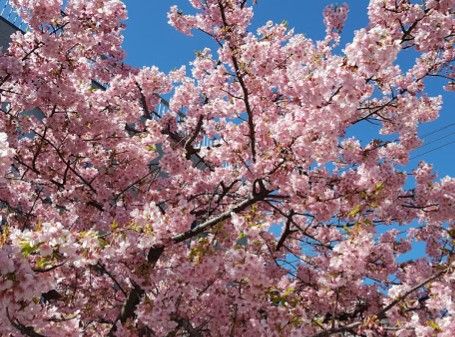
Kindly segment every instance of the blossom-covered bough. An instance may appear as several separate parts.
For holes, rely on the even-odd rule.
[[[173,6],[168,14],[170,23],[185,34],[199,31],[209,35],[219,45],[216,51],[206,49],[198,53],[188,72],[183,67],[166,75],[154,67],[137,69],[125,65],[121,45],[125,6],[118,0],[69,0],[62,17],[60,0],[12,0],[31,29],[14,35],[10,47],[0,57],[1,130],[0,145],[0,196],[2,221],[0,243],[0,335],[7,336],[51,337],[56,336],[299,336],[312,337],[347,336],[452,337],[455,330],[455,274],[454,270],[455,208],[455,179],[437,180],[431,166],[423,162],[411,172],[401,171],[412,150],[419,146],[418,124],[437,118],[442,101],[425,93],[428,77],[443,77],[446,91],[454,89],[454,0],[371,0],[368,10],[369,22],[339,54],[335,52],[348,11],[346,5],[328,7],[324,13],[326,39],[315,42],[281,24],[269,22],[255,32],[248,31],[254,4],[244,0],[190,0],[196,12],[186,15]],[[383,126],[367,145],[345,135],[350,126],[371,121]],[[417,51],[414,66],[404,72],[397,64],[398,55],[409,47]],[[411,261],[400,258],[417,241],[426,242],[426,256]],[[171,93],[170,111],[160,119],[152,118],[161,94]],[[205,136],[215,140],[209,149],[197,145]],[[93,87],[92,80],[108,83],[105,91]],[[396,135],[395,141],[384,141],[382,135]],[[23,113],[37,107],[42,114]]]

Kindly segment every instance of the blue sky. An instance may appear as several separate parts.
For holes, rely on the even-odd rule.
[[[164,72],[182,64],[186,64],[194,58],[194,52],[209,45],[213,46],[207,38],[201,34],[196,34],[190,38],[178,32],[167,24],[167,11],[174,3],[184,10],[192,11],[187,0],[153,0],[149,1],[129,0],[124,0],[127,6],[129,16],[124,45],[128,55],[128,62],[134,65],[158,65]],[[276,22],[287,21],[290,27],[295,27],[296,32],[303,33],[312,38],[317,39],[324,38],[324,28],[322,20],[322,12],[325,6],[334,2],[325,0],[310,1],[294,0],[259,0],[255,10],[253,28],[257,28],[269,20]],[[367,2],[363,0],[356,0],[357,6],[351,7],[351,13],[344,40],[348,41],[353,35],[353,31],[367,24],[366,8]]]
[[[192,37],[188,37],[178,32],[168,24],[166,14],[170,6],[175,4],[185,11],[191,10],[186,0],[152,0],[148,1],[132,0],[125,0],[128,10],[129,17],[126,30],[124,47],[127,53],[127,63],[137,66],[147,66],[156,65],[163,71],[167,72],[193,60],[195,52],[206,47],[217,48],[210,40],[201,34],[196,34]],[[440,87],[441,81],[431,80],[428,91],[432,94],[443,94],[444,104],[440,119],[422,126],[420,134],[423,135],[442,128],[444,129],[425,138],[425,144],[421,149],[417,149],[411,157],[415,157],[405,169],[410,170],[417,165],[420,160],[425,160],[433,164],[440,177],[447,175],[455,176],[454,158],[455,152],[455,97],[453,93],[441,92]],[[311,1],[295,0],[259,0],[256,9],[253,25],[254,29],[262,25],[268,20],[279,22],[286,20],[289,26],[313,39],[321,39],[324,35],[324,28],[322,20],[322,12],[325,6],[335,2],[326,0]],[[346,1],[350,6],[350,12],[342,38],[341,47],[351,40],[355,30],[366,26],[368,22],[367,17],[367,10],[368,1],[363,0]],[[355,134],[362,138],[367,138],[376,130],[364,124]],[[400,57],[400,65],[405,69],[409,66],[411,54]]]

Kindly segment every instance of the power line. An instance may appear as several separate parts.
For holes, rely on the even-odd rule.
[[[433,140],[420,146],[413,150],[415,150],[422,149],[449,137],[455,134],[455,130],[443,136]],[[445,143],[440,146],[419,154],[417,154],[414,156],[410,157],[410,160],[412,160],[423,156],[429,153],[431,153],[454,143],[455,143],[455,141],[451,141],[446,143]],[[432,131],[426,134],[421,137],[422,139],[431,135],[438,133],[455,125],[455,122],[449,124],[445,126]]]
[[[421,136],[422,139],[432,135],[448,128],[455,126],[455,122],[449,124],[432,131],[429,132]]]
[[[435,151],[445,147],[452,144],[455,144],[455,139],[454,141],[448,142],[440,146],[427,151],[412,157],[409,159],[412,160],[418,158],[427,154]]]
[[[415,148],[414,151],[422,148],[427,147],[439,141],[447,138],[451,136],[451,135],[455,135],[455,131],[453,131],[443,136],[426,143],[423,144]],[[431,131],[425,134],[420,137],[423,141],[423,139],[435,134],[452,127],[453,126],[455,126],[455,122],[452,122],[452,123]],[[454,143],[455,143],[455,141],[450,141],[440,146],[427,151],[416,155],[412,157],[410,157],[410,160],[412,160],[420,157],[445,147]],[[398,141],[398,139],[391,141],[394,142]]]
[[[441,137],[433,140],[427,143],[423,142],[425,143],[417,148],[418,149],[423,148],[428,146],[439,141],[444,139],[450,137],[450,136],[455,134],[455,130],[454,132],[452,132]]]

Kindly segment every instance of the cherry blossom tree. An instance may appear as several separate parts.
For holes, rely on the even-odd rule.
[[[343,336],[452,337],[455,330],[455,179],[447,177],[438,180],[429,163],[422,162],[410,171],[404,171],[410,152],[421,144],[417,131],[419,124],[436,119],[443,100],[426,93],[427,77],[445,78],[445,90],[454,90],[454,0],[371,0],[368,8],[369,26],[357,31],[352,41],[339,52],[340,35],[349,10],[346,5],[327,7],[323,14],[327,34],[322,41],[313,41],[282,24],[268,22],[255,32],[249,30],[255,4],[246,0],[190,0],[195,11],[187,14],[172,6],[168,15],[170,24],[187,35],[197,32],[208,35],[218,47],[199,52],[191,65],[166,74],[155,67],[136,69],[125,64],[121,43],[126,10],[120,0],[69,0],[62,13],[62,0],[12,0],[30,30],[14,34],[9,48],[0,55],[1,132],[0,137],[0,212],[2,217],[0,243],[0,335],[37,337],[72,336],[272,336],[339,337]],[[352,126],[369,122],[379,123],[381,130],[366,144],[346,135]],[[413,49],[417,56],[410,70],[401,70],[396,59],[405,49]],[[409,260],[400,258],[418,241],[426,243],[426,256]],[[170,96],[168,113],[158,117],[155,108],[164,94]],[[210,139],[211,147],[198,146],[202,139]],[[395,135],[395,140],[384,141],[383,135]]]

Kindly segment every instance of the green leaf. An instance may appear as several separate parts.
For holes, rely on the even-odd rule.
[[[437,332],[441,332],[443,331],[436,321],[432,320],[431,320],[427,322],[427,325],[435,331]]]
[[[156,152],[156,145],[152,144],[150,144],[146,146],[146,150],[150,152]]]
[[[37,259],[36,264],[35,264],[38,269],[44,269],[49,265],[51,261],[50,261],[49,257],[45,256],[47,257],[41,257]]]
[[[100,236],[99,238],[98,236],[98,241],[101,248],[103,249],[109,245],[109,243],[105,238]]]
[[[243,232],[242,231],[239,235],[238,240],[237,238],[236,244],[240,246],[246,246],[248,243],[248,236]]]
[[[378,182],[378,184],[377,182],[374,189],[376,193],[377,192],[381,191],[384,187],[384,183],[382,182]]]
[[[359,214],[361,210],[361,206],[360,205],[356,205],[348,214],[349,217],[354,217],[358,214]]]
[[[42,243],[40,243],[36,245],[32,245],[30,242],[26,241],[21,241],[20,244],[21,251],[24,256],[27,257],[32,254],[36,252],[38,252],[37,251],[39,247]]]

